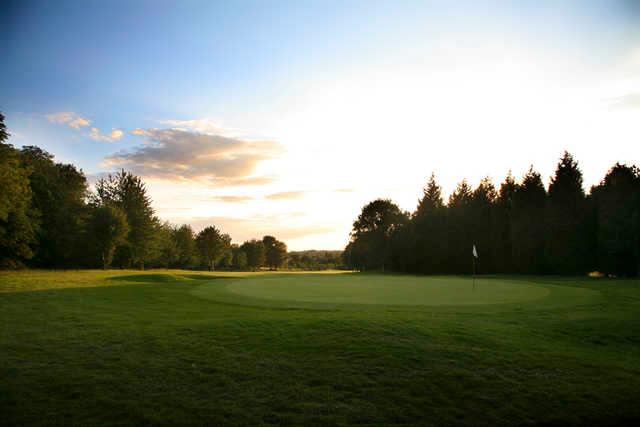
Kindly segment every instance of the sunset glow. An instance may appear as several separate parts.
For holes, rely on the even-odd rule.
[[[127,3],[104,2],[89,10],[67,10],[61,2],[46,2],[29,8],[26,3],[15,3],[1,51],[13,60],[3,66],[2,103],[13,145],[38,145],[55,154],[58,161],[76,163],[92,179],[122,167],[144,177],[159,217],[177,224],[190,222],[196,230],[214,222],[239,242],[266,234],[278,235],[292,249],[341,249],[346,244],[353,220],[364,203],[376,197],[391,197],[405,210],[413,210],[429,175],[434,172],[447,194],[462,176],[474,184],[487,175],[498,185],[510,169],[519,178],[532,164],[547,180],[564,149],[570,151],[580,163],[588,187],[598,182],[614,161],[640,162],[640,42],[639,9],[628,2],[545,2],[504,4],[471,2],[464,9],[449,3],[317,2],[304,5],[262,2],[224,7],[207,2],[187,6],[137,2],[121,13]]]

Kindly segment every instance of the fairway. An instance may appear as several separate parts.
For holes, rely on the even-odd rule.
[[[13,425],[351,425],[355,424],[462,425],[614,425],[636,421],[640,418],[640,284],[639,280],[503,276],[478,278],[474,291],[471,278],[341,273],[210,273],[172,270],[132,271],[0,272],[0,410],[5,424]]]

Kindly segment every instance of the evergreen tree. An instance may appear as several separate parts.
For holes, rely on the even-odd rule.
[[[587,250],[589,244],[585,234],[585,225],[587,219],[582,174],[577,163],[571,155],[565,151],[558,164],[554,175],[549,186],[549,194],[545,219],[547,224],[546,247],[547,264],[550,272],[563,274],[576,273],[584,273],[587,268],[588,254]]]
[[[544,254],[545,240],[544,236],[545,218],[546,192],[539,173],[531,167],[516,190],[513,199],[513,210],[511,234],[511,244],[514,264],[517,272],[531,274],[545,273]]]
[[[499,255],[495,242],[495,236],[498,225],[496,222],[496,208],[497,194],[494,186],[489,177],[485,177],[481,181],[478,186],[473,192],[469,211],[471,227],[470,232],[473,244],[482,252],[483,256],[477,263],[477,272],[482,273],[496,272],[495,262]],[[467,257],[470,257],[471,248],[467,247]]]
[[[465,179],[457,185],[453,193],[450,195],[447,207],[447,216],[446,227],[448,238],[449,249],[447,253],[447,262],[446,273],[471,273],[472,269],[472,260],[469,254],[473,244],[471,213],[471,205],[473,198],[473,194],[471,188]]]
[[[510,170],[504,181],[500,186],[494,210],[494,238],[493,242],[495,255],[494,258],[495,268],[497,272],[508,273],[514,272],[514,268],[512,254],[512,242],[511,233],[513,217],[513,204],[514,196],[518,186]]]
[[[432,173],[423,192],[422,198],[418,202],[418,206],[412,217],[411,223],[403,229],[401,234],[406,242],[406,255],[409,259],[406,271],[426,273],[434,273],[443,272],[445,268],[446,255],[448,251],[445,218],[445,209],[441,188],[436,181],[435,174]],[[396,265],[401,261],[396,260]]]
[[[640,171],[637,167],[624,165],[617,163],[609,171],[601,183],[592,189],[597,215],[597,228],[598,264],[601,271],[617,275],[634,276],[640,274],[640,228],[639,224],[640,212]]]

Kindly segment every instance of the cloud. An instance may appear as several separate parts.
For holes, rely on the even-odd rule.
[[[201,118],[199,119],[182,120],[176,119],[162,120],[160,123],[170,126],[175,129],[183,130],[213,135],[233,136],[234,133],[232,129],[225,128],[221,123],[209,118]]]
[[[227,203],[245,203],[245,202],[253,200],[253,198],[249,196],[244,196],[224,195],[219,195],[221,196],[216,196],[212,197],[212,200]]]
[[[610,103],[610,108],[615,110],[622,109],[640,109],[640,93],[633,93],[618,97],[613,99],[611,105]]]
[[[140,128],[136,128],[131,131],[131,132],[133,135],[140,136],[147,136],[150,134],[144,129]]]
[[[58,124],[65,124],[74,129],[78,130],[83,127],[87,127],[91,125],[91,120],[84,118],[73,112],[57,112],[46,115],[46,117],[50,122]],[[94,140],[106,142],[113,142],[122,138],[124,134],[122,130],[113,128],[109,134],[102,134],[99,129],[95,127],[91,127],[89,133],[84,135]]]
[[[283,200],[298,199],[304,197],[305,193],[304,191],[290,191],[286,192],[281,192],[270,194],[266,196],[265,195],[265,199],[270,200]]]
[[[80,116],[73,112],[59,112],[46,115],[46,117],[50,122],[60,124],[66,124],[74,129],[78,129],[85,126],[90,126],[91,121]]]
[[[213,186],[240,185],[260,185],[274,180],[269,176],[254,176],[255,168],[259,163],[273,158],[282,153],[282,147],[278,143],[270,141],[252,141],[215,135],[210,135],[177,129],[135,129],[135,134],[145,137],[144,144],[133,150],[119,152],[105,159],[105,165],[111,167],[124,168],[142,176],[161,179],[204,182]]]
[[[121,139],[124,134],[122,130],[113,128],[110,133],[106,135],[101,133],[98,128],[92,127],[88,136],[93,139],[97,141],[108,142],[113,142]]]
[[[343,193],[350,193],[355,192],[355,189],[351,188],[341,188],[333,190],[334,192]]]

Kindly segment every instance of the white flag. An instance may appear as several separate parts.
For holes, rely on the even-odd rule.
[[[474,243],[472,253],[475,258],[478,259],[478,255],[475,244]]]

